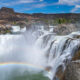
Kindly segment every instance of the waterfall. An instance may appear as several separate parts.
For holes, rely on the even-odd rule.
[[[74,32],[68,35],[64,36],[58,36],[53,33],[49,32],[51,31],[48,32],[44,31],[44,34],[40,37],[39,37],[37,41],[38,41],[38,46],[40,43],[40,48],[42,48],[45,54],[46,56],[47,54],[47,65],[48,67],[46,68],[49,68],[49,73],[46,75],[52,80],[54,80],[54,78],[58,68],[60,67],[58,66],[62,66],[63,70],[64,71],[66,67],[66,61],[70,61],[72,59],[75,52],[80,46],[80,32]]]
[[[48,73],[44,75],[47,76],[52,80],[54,80],[55,75],[59,66],[62,66],[63,70],[64,71],[66,67],[66,60],[69,61],[71,60],[73,56],[76,49],[80,47],[80,32],[74,32],[68,35],[64,36],[60,36],[55,33],[54,32],[54,28],[53,26],[49,26],[49,28],[47,29],[44,28],[44,26],[37,26],[37,28],[33,28],[28,30],[25,32],[21,34],[15,34],[17,35],[12,34],[0,35],[0,63],[27,63],[37,66],[39,66],[48,71]],[[48,66],[51,69],[47,70]]]

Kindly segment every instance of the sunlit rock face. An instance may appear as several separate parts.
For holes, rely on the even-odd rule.
[[[71,32],[75,32],[80,30],[79,26],[78,28],[79,24],[78,26],[75,24],[59,24],[61,25],[56,25],[55,29],[54,27],[54,32],[58,34],[59,35],[67,35],[71,33]]]

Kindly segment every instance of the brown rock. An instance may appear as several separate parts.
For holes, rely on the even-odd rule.
[[[73,61],[78,60],[80,60],[80,48],[76,53],[75,55],[74,53],[74,57],[72,59]]]
[[[0,10],[2,12],[13,13],[14,13],[14,10],[11,8],[2,7]]]
[[[54,32],[58,34],[59,35],[66,35],[71,33],[72,32],[77,31],[76,25],[74,24],[59,24],[61,25],[57,25],[54,29]]]
[[[61,80],[80,80],[80,61],[78,62],[71,62],[67,67],[65,71],[64,78]]]
[[[75,51],[73,56],[72,61],[65,63],[66,64],[66,68],[64,72],[62,65],[61,67],[60,65],[57,70],[55,78],[58,78],[60,80],[80,80],[80,60],[79,62],[80,58],[80,47],[78,47]]]
[[[64,71],[62,66],[59,66],[57,71],[56,74],[56,78],[59,78],[57,79],[62,80],[64,76]]]

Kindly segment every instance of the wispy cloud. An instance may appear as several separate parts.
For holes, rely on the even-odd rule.
[[[45,0],[40,0],[41,2]]]
[[[35,8],[41,9],[47,6],[47,7],[50,6],[57,5],[54,3],[49,3],[43,2],[41,3],[33,4],[27,8],[26,7],[22,10],[28,10],[37,9]]]
[[[0,2],[0,5],[5,6],[12,6],[22,4],[28,4],[32,3],[41,2],[40,0],[14,0],[9,2],[5,2],[5,0],[2,2]]]
[[[46,3],[37,3],[39,4],[34,5],[36,4],[32,4],[30,7],[30,5],[26,7],[23,8],[23,12],[24,10],[29,11],[29,10],[38,9],[36,8],[40,9],[47,6]]]
[[[79,8],[80,10],[80,5],[76,5],[71,11],[72,13],[78,10]]]
[[[57,4],[61,5],[65,5],[74,6],[74,8],[70,11],[73,12],[74,12],[78,10],[79,8],[80,10],[80,0],[59,0]]]
[[[57,9],[57,6],[61,5],[60,6],[66,5],[73,8],[71,11],[71,12],[75,12],[80,9],[80,0],[59,0],[56,2],[53,0],[54,1],[40,0],[0,0],[0,7],[4,6],[8,7],[12,7],[16,9],[17,10],[18,9],[19,10],[21,6],[21,10],[27,11],[31,10],[42,9],[43,11],[43,9],[48,7],[51,6],[56,6]]]
[[[59,2],[58,3],[63,5],[67,4],[65,5],[75,5],[79,3],[80,3],[80,0],[59,0]]]
[[[19,0],[14,3],[20,4],[27,3],[33,3],[38,1],[35,0]]]
[[[9,6],[11,4],[7,3],[0,2],[0,6]]]

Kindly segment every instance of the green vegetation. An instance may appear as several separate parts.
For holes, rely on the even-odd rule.
[[[15,20],[13,23],[15,26],[17,24]]]
[[[28,22],[29,21],[26,17],[26,22]]]
[[[72,21],[68,19],[63,18],[51,19],[52,20],[41,18],[40,20],[48,24],[56,25],[57,24],[62,24],[71,23]]]
[[[0,34],[12,33],[11,32],[11,30],[6,30],[8,29],[4,30],[0,30]]]
[[[49,23],[49,20],[47,19],[41,18],[40,20],[46,23]]]
[[[69,20],[64,18],[61,18],[54,20],[55,25],[56,24],[60,24],[71,23],[71,20]]]
[[[10,30],[6,30],[5,33],[11,33],[11,31]]]

